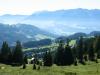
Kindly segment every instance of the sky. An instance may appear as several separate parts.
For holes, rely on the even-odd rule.
[[[100,9],[100,0],[0,0],[0,15],[8,14],[12,14],[14,15],[18,14],[23,15],[29,15],[35,12],[42,11],[53,11],[60,10],[73,9],[77,8],[92,9]]]

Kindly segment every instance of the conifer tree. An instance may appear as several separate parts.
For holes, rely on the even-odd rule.
[[[95,59],[95,53],[94,55],[95,51],[94,53],[93,43],[91,43],[87,46],[89,46],[88,55],[89,53],[89,60],[94,61]]]
[[[11,62],[8,60],[12,59],[8,57],[11,56],[11,52],[10,48],[7,43],[6,41],[4,42],[3,43],[0,54],[1,56],[1,61],[2,63],[6,63],[7,64]]]
[[[53,62],[52,61],[52,56],[50,51],[48,52],[46,52],[44,56],[44,60],[43,58],[44,62],[44,66],[52,66]]]
[[[26,64],[27,63],[23,62],[23,69],[26,69]]]
[[[72,52],[72,51],[69,45],[67,45],[65,46],[64,55],[64,59],[63,57],[64,62],[63,65],[70,65],[74,63],[74,58]]]
[[[33,64],[33,70],[36,70],[36,66],[37,65]]]
[[[78,64],[77,58],[78,60],[77,54],[78,56],[77,50],[77,46],[74,46],[72,49],[72,51],[74,59],[74,65],[77,66]]]
[[[85,40],[83,44],[83,48],[84,60],[87,61],[88,61],[88,42],[87,44],[88,40]]]
[[[26,54],[23,59],[23,62],[25,62],[25,64],[28,64],[28,59]]]
[[[94,49],[97,54],[97,58],[100,58],[100,36],[96,36],[94,44]]]
[[[24,63],[23,62],[23,55],[21,43],[18,41],[17,40],[16,45],[14,49],[13,56],[13,63],[20,64]]]
[[[27,56],[25,55],[23,59],[23,69],[27,68],[26,67],[26,64],[28,64]]]
[[[55,64],[59,66],[64,64],[64,59],[63,61],[64,55],[64,48],[62,40],[61,42],[60,40],[59,45],[57,49],[57,51],[55,55],[55,59],[54,60]]]
[[[84,63],[83,58],[83,37],[82,35],[79,39],[78,46],[78,54],[79,62],[83,64]]]
[[[49,49],[48,56],[48,65],[51,66],[52,66],[53,62],[51,51]]]

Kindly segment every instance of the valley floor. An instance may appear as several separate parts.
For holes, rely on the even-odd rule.
[[[84,65],[78,64],[78,66],[70,65],[72,66],[58,66],[54,65],[51,67],[41,67],[40,70],[33,70],[32,67],[34,66],[30,65],[27,65],[27,68],[25,69],[21,69],[21,67],[13,67],[9,65],[0,64],[0,75],[100,75],[100,63],[88,62],[87,61],[87,65]]]

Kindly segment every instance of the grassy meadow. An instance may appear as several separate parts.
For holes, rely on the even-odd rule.
[[[22,69],[22,65],[21,67],[13,67],[9,65],[0,64],[0,75],[100,75],[100,63],[90,62],[87,62],[86,65],[77,64],[79,65],[77,66],[72,65],[70,66],[58,66],[54,65],[51,67],[45,67],[43,66],[39,69],[41,70],[35,70],[31,69],[33,68],[33,66],[29,64],[30,65],[27,65],[26,69]],[[100,60],[98,61],[100,62]]]

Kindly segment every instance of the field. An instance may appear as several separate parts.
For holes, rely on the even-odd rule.
[[[91,62],[87,62],[87,65],[84,65],[78,64],[78,66],[70,65],[72,66],[58,66],[54,65],[51,67],[43,67],[43,66],[39,69],[41,70],[34,70],[32,69],[32,65],[27,65],[27,68],[25,69],[20,68],[22,67],[13,67],[9,65],[0,64],[0,75],[100,75],[100,63],[96,64],[98,63]]]

